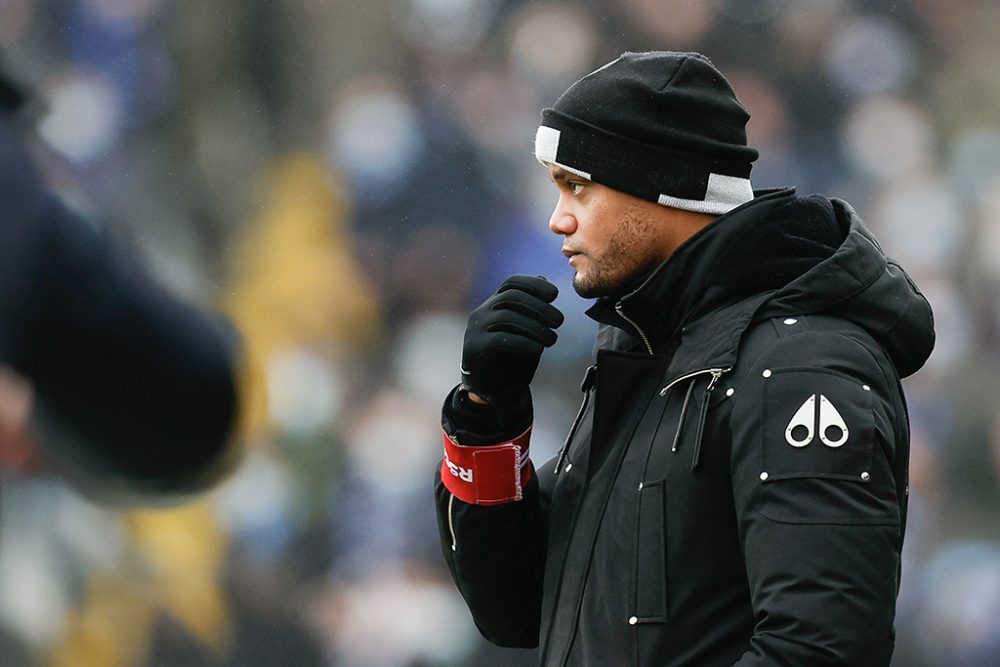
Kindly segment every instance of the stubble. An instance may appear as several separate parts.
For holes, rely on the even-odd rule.
[[[617,295],[637,278],[652,269],[659,263],[655,249],[651,246],[653,235],[653,222],[634,208],[629,208],[624,212],[620,223],[611,237],[605,251],[599,256],[588,255],[591,265],[586,273],[577,273],[573,282],[574,289],[583,298],[594,298]]]

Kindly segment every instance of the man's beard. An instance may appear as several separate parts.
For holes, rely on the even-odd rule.
[[[608,247],[601,257],[599,263],[591,258],[591,268],[583,277],[578,271],[573,280],[573,286],[578,295],[587,299],[622,295],[633,286],[639,278],[646,275],[661,263],[645,245],[649,243],[651,222],[635,214],[626,214],[621,223],[610,240]]]
[[[598,275],[596,276],[590,275],[586,281],[580,279],[580,275],[578,273],[573,280],[573,287],[577,294],[583,298],[587,299],[604,297],[613,295],[618,285],[610,280],[605,280],[604,276]]]

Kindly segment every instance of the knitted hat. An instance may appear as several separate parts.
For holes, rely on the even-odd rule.
[[[671,207],[705,213],[720,215],[754,198],[750,181],[751,163],[758,158],[757,150],[747,147],[745,127],[750,115],[738,100],[728,82],[706,57],[696,53],[649,52],[627,53],[574,83],[551,107],[543,110],[535,141],[536,158],[608,187]]]

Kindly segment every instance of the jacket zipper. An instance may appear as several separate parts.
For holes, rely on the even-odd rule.
[[[452,510],[453,510],[454,495],[450,494],[448,506],[448,524],[450,533],[452,540],[451,548],[452,552],[457,552],[457,538],[454,526]]]
[[[671,387],[684,380],[707,373],[712,374],[712,379],[706,391],[711,391],[721,376],[726,373],[732,370],[732,366],[728,368],[709,368],[687,373],[676,378],[670,382],[660,390],[659,394],[661,397],[665,396]]]
[[[691,461],[691,470],[697,469],[701,454],[701,439],[705,424],[705,415],[708,411],[708,399],[720,377],[732,370],[732,366],[728,368],[704,368],[699,371],[693,371],[676,378],[660,391],[660,396],[665,396],[672,386],[685,380],[692,380],[684,397],[684,403],[681,407],[681,413],[677,420],[677,429],[674,433],[674,441],[670,448],[671,452],[676,452],[681,439],[681,432],[684,428],[684,418],[697,377],[706,373],[712,373],[712,378],[705,389],[701,404],[701,412],[698,416],[698,432],[695,437],[694,448],[694,455]]]
[[[659,393],[661,397],[666,395],[670,388],[685,380],[691,380],[684,398],[677,426],[671,447],[671,452],[677,452],[687,410],[697,377],[706,373],[710,373],[712,377],[705,391],[705,398],[709,395],[720,377],[732,368],[709,368],[687,373],[675,379],[661,389]],[[704,415],[707,408],[707,402],[703,402],[700,418],[704,419]],[[697,443],[695,454],[697,456],[701,443]]]
[[[653,349],[647,336],[637,323],[628,317],[624,312],[622,302],[620,301],[614,305],[615,311],[627,322],[633,326],[641,338],[650,356],[654,355]]]

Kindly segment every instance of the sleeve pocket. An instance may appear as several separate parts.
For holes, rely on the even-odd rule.
[[[883,456],[877,456],[873,392],[869,386],[853,378],[830,370],[788,368],[764,372],[761,396],[760,491],[758,511],[769,519],[789,523],[892,523],[898,520],[898,508],[893,499],[891,470]]]

